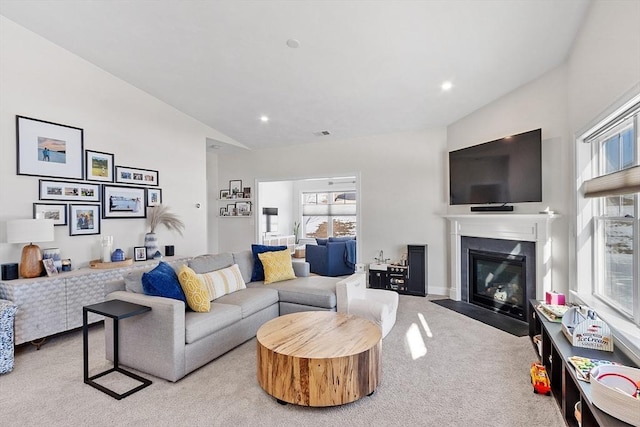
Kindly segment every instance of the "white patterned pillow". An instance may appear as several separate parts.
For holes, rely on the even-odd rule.
[[[197,274],[198,278],[206,287],[209,293],[211,301],[241,289],[245,289],[246,285],[239,268],[237,264],[235,264],[230,267],[202,274]]]

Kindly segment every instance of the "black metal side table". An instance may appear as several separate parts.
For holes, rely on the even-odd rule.
[[[119,300],[111,300],[83,307],[83,352],[84,374],[84,383],[89,385],[105,393],[118,400],[122,399],[152,384],[151,380],[146,379],[119,367],[119,345],[118,341],[119,335],[119,320],[151,311],[150,307]],[[114,366],[110,369],[89,377],[88,356],[88,323],[87,319],[89,311],[113,319],[113,338]],[[138,381],[143,384],[121,394],[117,393],[93,381],[112,372],[118,372]]]

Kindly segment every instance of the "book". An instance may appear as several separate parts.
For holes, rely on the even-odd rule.
[[[576,356],[572,356],[568,358],[569,363],[575,368],[577,378],[582,381],[586,382],[590,382],[590,373],[592,369],[598,366],[605,365],[619,365],[619,363],[609,361],[605,360],[593,359],[584,357]]]
[[[562,321],[563,316],[570,307],[563,305],[555,305],[540,303],[537,307],[542,314],[550,321],[558,323]]]

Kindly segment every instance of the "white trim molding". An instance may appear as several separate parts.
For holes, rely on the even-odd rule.
[[[543,299],[544,293],[553,290],[551,269],[552,257],[552,245],[550,229],[551,222],[560,216],[555,214],[478,214],[442,215],[451,222],[450,233],[450,269],[452,282],[449,296],[453,300],[460,301],[462,289],[461,276],[461,264],[462,260],[461,247],[461,237],[477,237],[518,241],[527,241],[535,243],[536,259],[536,299]]]

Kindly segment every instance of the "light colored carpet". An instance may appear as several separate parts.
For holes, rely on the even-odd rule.
[[[373,395],[344,406],[328,408],[312,408],[278,404],[259,387],[256,379],[255,338],[175,383],[142,374],[155,382],[149,387],[120,401],[82,383],[82,333],[77,331],[51,339],[37,352],[33,346],[23,346],[17,349],[14,372],[0,376],[0,418],[2,426],[108,426],[133,425],[282,426],[367,426],[371,425],[390,426],[565,426],[553,397],[533,394],[528,369],[537,356],[528,337],[516,337],[432,303],[426,298],[401,296],[397,324],[383,342],[383,382]],[[90,358],[92,370],[97,372],[110,365],[104,361],[104,342],[102,325],[90,329]],[[112,386],[122,386],[120,378],[106,380]]]

